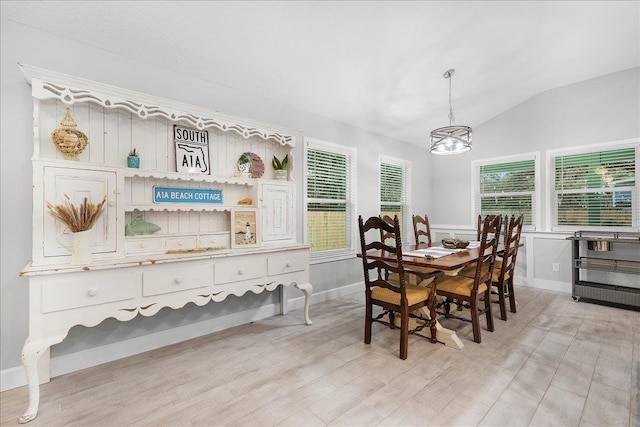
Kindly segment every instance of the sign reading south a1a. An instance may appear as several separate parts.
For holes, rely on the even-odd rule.
[[[209,143],[208,132],[205,130],[201,130],[175,125],[174,126],[174,135],[176,155],[176,171],[193,174],[210,174]]]

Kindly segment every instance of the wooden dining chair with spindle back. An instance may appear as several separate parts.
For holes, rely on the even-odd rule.
[[[500,307],[500,316],[502,320],[507,320],[506,297],[509,297],[510,308],[511,312],[516,313],[516,305],[513,280],[521,234],[523,226],[524,216],[521,215],[517,217],[513,216],[504,218],[504,248],[500,253],[500,258],[496,259],[491,280],[492,284],[492,294],[498,296],[498,303]],[[475,270],[473,266],[469,266],[461,271],[459,275],[470,278],[474,276]]]
[[[428,287],[407,284],[402,256],[402,246],[399,221],[395,215],[392,226],[379,217],[371,217],[364,222],[360,215],[358,219],[365,286],[365,326],[364,343],[371,344],[372,324],[378,322],[395,329],[394,314],[400,314],[400,344],[399,357],[404,360],[408,355],[409,317],[419,317],[411,314],[432,303],[434,296]],[[381,260],[379,255],[382,251],[394,257],[394,262],[388,262]],[[386,244],[383,236],[390,233],[394,234],[393,246]],[[379,306],[383,309],[382,313],[373,318],[373,305]],[[392,274],[397,276],[397,282],[388,280]],[[422,323],[417,329],[422,329],[426,323]]]
[[[472,325],[474,342],[481,343],[481,336],[479,322],[480,315],[484,313],[486,317],[487,329],[493,333],[494,327],[491,306],[491,277],[495,263],[502,220],[502,216],[488,216],[483,220],[482,231],[480,236],[479,257],[477,262],[474,266],[475,273],[473,278],[458,275],[454,276],[445,276],[437,282],[437,295],[444,298],[445,313],[441,313],[447,318],[452,318],[465,321],[470,321]],[[455,301],[463,307],[470,310],[470,319],[451,314],[450,305],[451,301]],[[478,300],[482,297],[484,308],[480,309]]]
[[[405,266],[405,273],[408,273],[406,278],[408,283],[413,285],[428,286],[436,277],[442,273],[440,270],[432,269],[424,267],[412,266]],[[395,238],[395,234],[386,232],[388,233],[382,233],[381,236],[383,242],[393,241]],[[392,217],[385,215],[380,218],[392,227],[394,223]],[[391,275],[389,280],[397,280],[396,276]]]
[[[432,240],[430,226],[428,217],[425,213],[424,217],[417,215],[413,215],[412,218],[413,226],[414,230],[415,244],[418,245],[422,243],[427,243],[430,245],[432,244]]]

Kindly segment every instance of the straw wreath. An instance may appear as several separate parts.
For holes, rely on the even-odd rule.
[[[61,205],[54,205],[47,201],[46,203],[49,213],[54,217],[66,225],[72,233],[88,230],[92,228],[102,214],[104,205],[107,199],[106,194],[101,203],[95,204],[89,202],[87,197],[85,197],[83,203],[77,207],[71,203],[69,196],[65,194],[65,199]]]

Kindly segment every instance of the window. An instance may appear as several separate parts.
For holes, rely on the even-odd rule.
[[[525,228],[529,230],[535,230],[538,222],[536,208],[538,184],[537,161],[537,153],[478,161],[473,163],[474,179],[478,182],[474,183],[475,193],[474,199],[476,215],[512,215],[516,216],[523,215]]]
[[[638,143],[632,144],[609,144],[591,148],[552,152],[550,156],[550,168],[553,174],[553,189],[551,202],[553,227],[557,229],[564,229],[614,227],[638,227],[638,215],[636,181],[636,162],[638,154]]]
[[[356,153],[354,149],[322,141],[305,138],[305,168],[306,172],[305,189],[305,242],[311,245],[311,259],[318,261],[327,261],[352,257],[355,252],[356,229],[355,214],[355,199],[354,195],[356,170]]]
[[[381,156],[380,161],[380,211],[381,215],[388,215],[393,218],[397,214],[402,226],[403,234],[407,236],[413,235],[411,220],[411,193],[410,189],[411,175],[411,162],[404,160]]]

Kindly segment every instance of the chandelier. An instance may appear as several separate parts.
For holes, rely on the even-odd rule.
[[[447,155],[464,153],[472,149],[472,129],[468,126],[454,125],[455,120],[452,107],[451,94],[451,80],[456,70],[450,69],[444,73],[443,77],[449,80],[449,126],[439,128],[431,131],[430,138],[430,153],[440,155]]]

